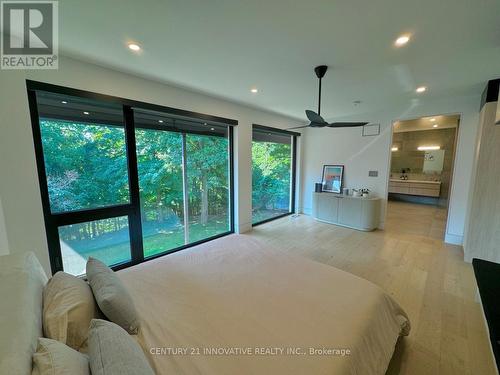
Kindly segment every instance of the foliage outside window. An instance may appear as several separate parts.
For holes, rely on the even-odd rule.
[[[58,259],[52,270],[63,269],[67,272],[78,275],[85,273],[85,262],[91,256],[97,258],[112,266],[126,264],[179,249],[193,243],[231,232],[229,127],[225,125],[207,124],[193,119],[171,118],[168,114],[131,108],[127,109],[123,105],[40,91],[35,93],[38,117],[34,127],[35,144],[41,145],[37,150],[37,162],[43,164],[41,179],[42,196],[51,261]],[[135,126],[130,138],[125,121],[127,110],[131,111]],[[138,180],[138,187],[129,180],[135,175]],[[129,150],[135,150],[135,158],[130,156]],[[136,139],[132,145],[130,139]]]
[[[291,185],[292,187],[292,144],[290,135],[286,135],[271,133],[254,128],[254,133],[252,147],[252,220],[253,224],[259,223],[273,218],[282,216],[291,212],[292,208]]]

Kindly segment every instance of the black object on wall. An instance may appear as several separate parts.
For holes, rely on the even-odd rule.
[[[486,103],[494,102],[498,101],[499,94],[500,88],[500,78],[488,81],[487,85],[484,90],[482,95],[481,102],[480,111]]]
[[[482,306],[487,323],[492,349],[495,357],[497,368],[500,368],[500,304],[498,303],[500,295],[500,264],[480,259],[474,258],[472,262],[474,272],[481,300]]]

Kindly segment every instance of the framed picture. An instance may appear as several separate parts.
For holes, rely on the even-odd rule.
[[[322,191],[327,192],[338,193],[342,192],[344,165],[323,165],[322,187]]]

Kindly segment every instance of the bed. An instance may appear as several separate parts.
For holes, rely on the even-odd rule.
[[[391,297],[372,283],[336,268],[273,249],[247,235],[232,235],[117,272],[131,293],[141,318],[141,329],[137,338],[157,374],[338,374],[385,374],[399,337],[409,333],[410,325],[407,315]]]

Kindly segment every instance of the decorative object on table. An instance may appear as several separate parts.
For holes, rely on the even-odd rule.
[[[369,197],[370,193],[370,190],[368,189],[362,188],[364,189],[360,189],[362,197],[366,198]]]
[[[323,165],[322,187],[322,191],[324,192],[341,193],[342,190],[344,165]]]
[[[362,195],[361,191],[358,189],[352,189],[352,196],[355,197],[361,197]]]
[[[349,194],[349,189],[347,188],[343,188],[342,193],[344,195],[348,196]]]
[[[401,171],[400,179],[404,180],[408,180],[408,176],[407,173],[408,173],[412,170],[409,168],[403,168]]]
[[[380,124],[366,124],[368,125],[364,125],[362,129],[362,136],[376,136],[380,134]]]
[[[315,183],[315,192],[319,193],[322,192],[322,183]]]

